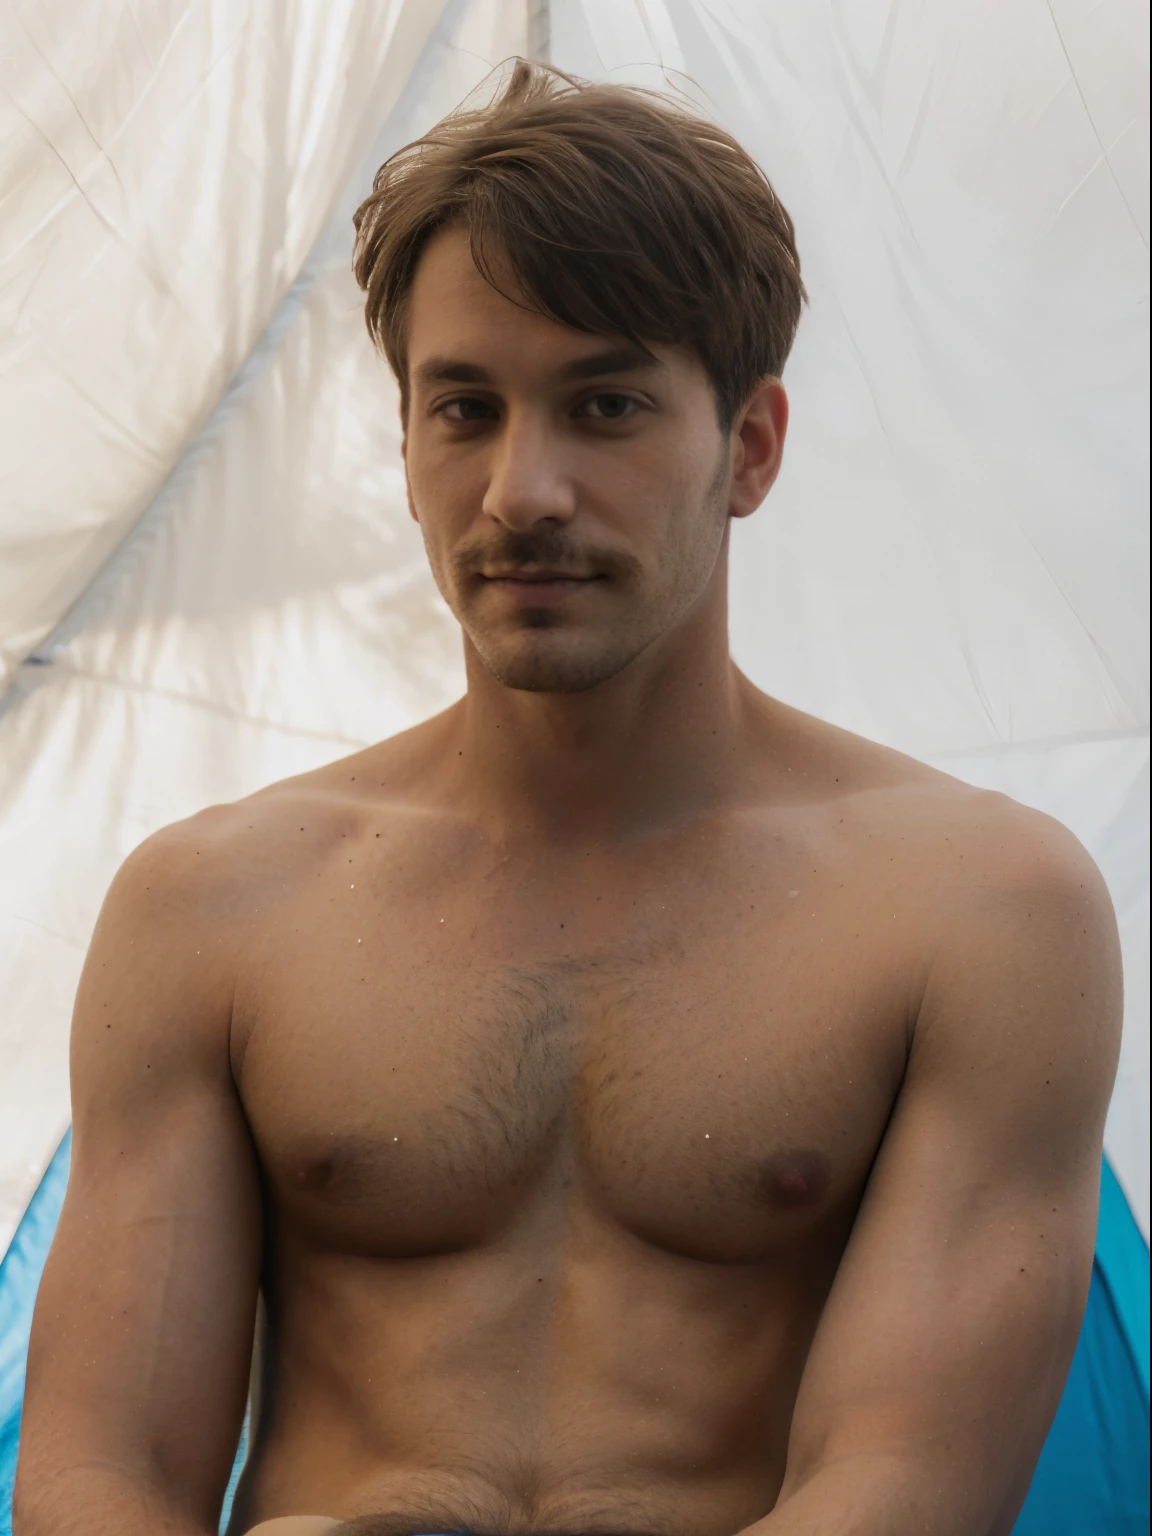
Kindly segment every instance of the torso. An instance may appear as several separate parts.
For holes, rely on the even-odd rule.
[[[690,827],[606,850],[492,842],[458,814],[356,789],[379,763],[367,754],[268,799],[277,834],[245,930],[232,1033],[233,1070],[261,1165],[266,1195],[266,1340],[259,1428],[233,1528],[284,1513],[394,1514],[380,1529],[696,1534],[738,1529],[772,1509],[783,1471],[792,1407],[806,1356],[902,1079],[927,944],[908,805],[950,793],[919,769],[902,788],[895,769],[774,805],[741,804]]]

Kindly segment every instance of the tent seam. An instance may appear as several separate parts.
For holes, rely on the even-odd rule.
[[[324,268],[334,236],[333,220],[373,138],[384,129],[386,121],[378,124],[374,133],[366,125],[370,120],[371,100],[363,113],[357,137],[360,147],[352,158],[352,170],[331,201],[317,235],[298,270],[260,334],[142,512],[137,517],[46,636],[23,658],[0,697],[1,716],[19,694],[15,686],[23,665],[52,661],[55,653],[82,632],[90,620],[94,606],[113,596],[123,565],[140,539],[165,520],[175,489],[190,465],[213,444],[239,403],[273,360]],[[420,50],[422,56],[435,27]]]
[[[166,689],[125,679],[106,676],[94,670],[77,666],[70,662],[51,662],[52,675],[71,676],[104,686],[184,704],[253,726],[275,730],[298,738],[327,741],[359,750],[370,744],[370,739],[348,737],[342,733],[295,725],[248,713],[224,704],[175,689]],[[29,697],[41,685],[38,680],[31,688],[21,688],[18,695],[23,698]]]

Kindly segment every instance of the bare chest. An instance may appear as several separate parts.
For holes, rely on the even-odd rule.
[[[318,1245],[385,1258],[460,1251],[497,1241],[522,1221],[584,1201],[615,1226],[665,1251],[712,1262],[755,1262],[816,1238],[858,1200],[903,1068],[904,1026],[885,967],[849,913],[808,915],[792,904],[724,924],[650,912],[591,925],[526,904],[517,918],[465,901],[395,915],[358,913],[350,900],[297,926],[254,990],[240,1076],[242,1094],[270,1191],[281,1218]]]

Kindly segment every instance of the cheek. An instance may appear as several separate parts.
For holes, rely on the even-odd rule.
[[[716,500],[721,478],[726,480],[729,456],[727,443],[713,424],[703,427],[699,423],[679,419],[666,425],[655,441],[645,445],[645,471],[654,486],[659,486],[677,512],[690,517],[712,507]]]
[[[437,586],[443,596],[447,597],[444,578],[447,567],[447,552],[452,541],[447,529],[450,519],[445,517],[439,485],[435,494],[429,495],[428,484],[412,473],[410,460],[407,469],[407,498],[410,515],[418,527],[428,561]]]
[[[715,463],[698,465],[666,487],[667,501],[661,537],[653,546],[652,552],[661,587],[673,607],[685,606],[698,598],[711,581],[723,549],[727,525],[726,500],[716,485]]]
[[[726,523],[724,496],[726,481],[718,476],[718,455],[714,444],[709,443],[707,454],[702,446],[674,449],[653,465],[650,494],[657,503],[668,554],[696,563],[713,551]]]
[[[711,497],[709,493],[716,466],[716,451],[706,454],[703,445],[688,440],[678,424],[663,424],[659,430],[638,434],[634,440],[584,454],[576,470],[578,485],[590,509],[600,509],[636,543],[651,544],[654,553],[664,554],[669,536],[678,544],[691,535]]]
[[[439,454],[416,439],[410,442],[406,460],[409,508],[421,528],[429,554],[465,535],[483,498],[483,485],[478,466]]]

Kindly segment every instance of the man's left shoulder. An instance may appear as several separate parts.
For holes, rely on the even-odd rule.
[[[1037,926],[1047,917],[1059,923],[1074,913],[1083,914],[1088,927],[1107,932],[1115,926],[1107,887],[1093,859],[1072,831],[1054,818],[998,792],[973,786],[921,761],[830,724],[789,710],[784,717],[808,769],[803,778],[805,820],[821,829],[815,836],[855,889],[894,899],[893,911],[905,918],[900,930],[914,938],[916,949],[937,929],[1008,918]],[[812,817],[813,804],[820,804],[823,815]]]
[[[1115,917],[1106,884],[1090,854],[1068,828],[1048,815],[997,792],[977,788],[930,769],[909,785],[904,810],[909,906],[920,906],[917,926],[926,1016],[956,1016],[966,1039],[979,1038],[971,1023],[978,1013],[994,1033],[1008,1027],[1019,1047],[1029,1038],[1050,1052],[1063,1038],[1071,1061],[1092,1041],[1091,1056],[1107,1063],[1115,1053],[1121,1007],[1120,953]]]
[[[1070,829],[1052,817],[996,791],[975,787],[929,766],[881,748],[860,755],[867,768],[863,793],[853,838],[861,878],[866,871],[885,897],[900,939],[899,948],[920,984],[950,965],[972,978],[997,970],[1002,984],[1033,972],[1038,965],[1055,985],[1093,970],[1105,994],[1119,996],[1119,946],[1114,911],[1105,881],[1088,851]]]
[[[954,901],[978,910],[1064,911],[1069,907],[1111,916],[1111,905],[1105,882],[1091,855],[1070,829],[1046,813],[1020,803],[999,792],[975,787],[926,767],[894,797],[894,817],[910,868],[908,873],[942,895],[950,893]]]

